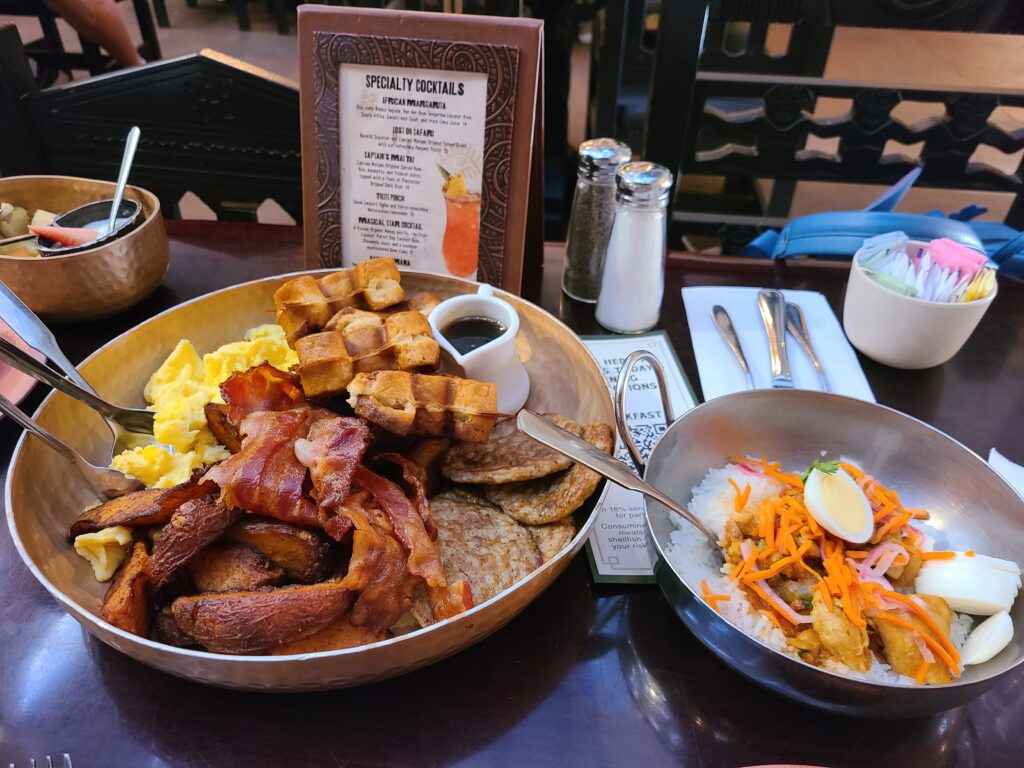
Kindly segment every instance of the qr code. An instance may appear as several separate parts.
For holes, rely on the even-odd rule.
[[[644,462],[646,461],[658,437],[666,431],[666,425],[650,423],[630,424],[630,432]],[[619,447],[618,458],[628,464],[633,464],[628,451],[623,445]]]

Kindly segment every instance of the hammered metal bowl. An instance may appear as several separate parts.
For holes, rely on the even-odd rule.
[[[0,278],[32,309],[45,320],[56,321],[90,320],[115,314],[136,304],[155,290],[163,280],[169,261],[169,247],[159,201],[152,193],[137,187],[127,186],[124,198],[134,200],[142,206],[142,222],[130,232],[92,248],[68,254],[33,258],[0,256]],[[115,183],[65,176],[17,176],[0,179],[0,200],[25,208],[31,213],[40,208],[59,214],[93,201],[112,199],[115,189]]]
[[[887,407],[845,397],[804,390],[757,390],[721,396],[690,410],[671,425],[652,448],[644,478],[684,505],[709,469],[724,466],[732,455],[768,456],[791,470],[806,466],[824,450],[829,457],[845,456],[857,462],[864,470],[898,492],[907,507],[924,507],[932,513],[926,529],[935,539],[935,549],[973,550],[1024,565],[1024,500],[985,461],[952,438],[922,422]],[[812,706],[849,715],[879,718],[914,718],[959,706],[979,695],[1024,662],[1024,597],[1019,596],[1011,610],[1015,635],[1010,645],[987,663],[967,667],[957,682],[945,685],[917,686],[870,682],[830,672],[778,651],[750,636],[708,606],[701,596],[700,578],[707,572],[673,563],[665,555],[678,518],[656,501],[646,501],[648,528],[659,555],[655,573],[660,586],[678,616],[702,643],[731,667],[767,689]],[[694,529],[684,527],[682,534],[700,536]]]
[[[5,495],[8,525],[19,554],[37,579],[72,616],[97,638],[139,661],[178,676],[220,686],[252,690],[296,691],[338,688],[372,682],[408,672],[458,652],[500,628],[536,598],[558,576],[583,545],[593,520],[596,497],[576,516],[578,534],[555,558],[502,594],[454,618],[417,632],[359,648],[285,657],[262,656],[236,657],[171,647],[129,634],[102,621],[97,615],[106,586],[95,581],[89,566],[64,539],[69,524],[93,497],[56,454],[37,441],[23,436],[17,444],[8,474]],[[240,338],[247,328],[273,320],[273,291],[294,274],[257,280],[203,296],[162,313],[106,344],[81,365],[82,374],[109,400],[131,406],[144,406],[142,392],[145,382],[181,338],[190,339],[201,353]],[[527,408],[565,413],[580,421],[600,420],[614,425],[611,397],[601,369],[577,336],[567,327],[536,306],[504,292],[495,291],[517,309],[522,323],[516,346],[533,384]],[[94,462],[109,454],[109,432],[95,413],[67,397],[50,395],[35,414],[38,421]],[[403,272],[403,285],[410,291],[430,291],[443,297],[476,292],[476,283],[413,272]]]

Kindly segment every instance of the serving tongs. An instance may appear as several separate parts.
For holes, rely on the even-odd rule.
[[[554,423],[524,408],[517,415],[517,426],[520,431],[540,443],[574,460],[622,487],[639,492],[663,505],[700,531],[710,544],[719,561],[723,560],[718,538],[698,517],[668,496],[632,472],[626,465],[577,436]]]
[[[61,350],[50,329],[0,280],[0,317],[30,346],[42,353],[63,372],[64,376],[81,391],[92,395],[92,401],[80,398],[65,389],[61,390],[98,411],[104,418],[113,436],[111,457],[126,450],[156,442],[152,435],[152,415],[147,429],[142,416],[130,415],[131,409],[122,409],[103,401]],[[7,358],[10,363],[29,375],[39,379],[33,372],[20,365],[28,356],[17,350],[18,354]],[[56,388],[60,388],[52,379],[45,382]],[[127,421],[132,427],[124,426],[122,421]],[[31,360],[33,366],[39,365],[36,361]],[[117,419],[112,416],[117,412]]]

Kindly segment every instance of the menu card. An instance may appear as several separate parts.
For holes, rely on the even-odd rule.
[[[587,551],[593,578],[597,583],[654,583],[653,568],[657,554],[650,549],[642,495],[609,482],[607,491],[596,513],[596,519],[588,540]],[[652,352],[663,366],[675,418],[697,405],[696,397],[665,331],[633,336],[591,336],[582,338],[601,366],[609,387],[613,392],[621,365],[632,352],[643,349]],[[656,440],[666,430],[666,420],[654,373],[649,364],[641,362],[634,368],[626,398],[627,420],[632,436],[645,460]],[[616,457],[631,468],[634,463],[620,438],[616,446]]]
[[[342,63],[340,69],[341,216],[343,254],[358,254],[359,258],[393,257],[400,266],[473,279],[477,276],[487,88],[486,73],[430,70]]]

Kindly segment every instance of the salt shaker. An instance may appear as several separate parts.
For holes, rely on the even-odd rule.
[[[588,303],[596,302],[605,253],[610,235],[615,203],[615,173],[619,166],[630,159],[632,151],[628,145],[609,138],[585,140],[579,147],[578,176],[568,227],[565,265],[562,278],[562,289],[569,297]]]
[[[595,318],[604,328],[617,333],[642,333],[654,327],[658,322],[663,295],[666,245],[666,217],[673,175],[663,166],[648,162],[631,162],[621,166],[616,174],[616,197],[615,214],[605,260]]]

